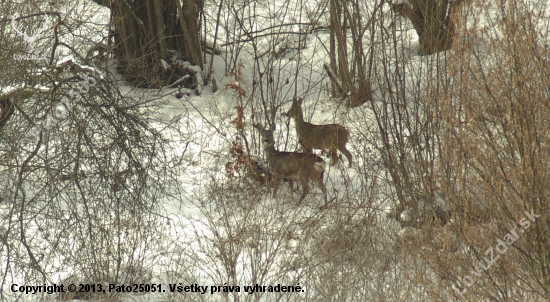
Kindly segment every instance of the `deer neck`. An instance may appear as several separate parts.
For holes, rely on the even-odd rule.
[[[277,152],[275,149],[274,144],[272,144],[268,146],[264,146],[264,152],[268,160],[269,160],[269,158]]]
[[[303,118],[303,113],[301,108],[298,108],[297,113],[295,119],[295,126],[299,133],[304,128],[305,122]]]

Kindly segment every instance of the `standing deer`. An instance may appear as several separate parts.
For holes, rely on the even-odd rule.
[[[327,201],[327,197],[326,188],[323,182],[323,176],[326,165],[324,160],[318,156],[313,154],[309,154],[292,152],[281,152],[276,150],[273,135],[274,125],[269,129],[264,129],[259,123],[253,126],[260,131],[263,150],[267,159],[269,172],[272,176],[273,185],[274,189],[272,197],[276,197],[277,190],[280,183],[283,178],[288,180],[291,188],[291,197],[293,180],[297,180],[300,182],[303,192],[298,203],[299,205],[309,191],[309,181],[312,180],[323,192],[326,207]]]
[[[312,153],[312,149],[329,150],[331,157],[331,166],[334,166],[338,162],[337,149],[345,155],[349,162],[349,167],[352,167],[352,155],[346,148],[346,143],[348,142],[350,133],[344,126],[337,124],[319,125],[315,125],[304,121],[303,116],[303,112],[301,107],[302,99],[294,99],[290,110],[284,115],[289,116],[295,120],[296,129],[299,142],[307,154]]]

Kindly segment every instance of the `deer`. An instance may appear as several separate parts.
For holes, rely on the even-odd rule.
[[[299,142],[306,153],[311,154],[313,149],[328,150],[331,157],[331,166],[334,166],[338,162],[337,149],[345,155],[349,162],[349,167],[352,167],[352,155],[346,148],[346,144],[349,140],[350,132],[343,126],[338,124],[316,125],[304,121],[302,107],[301,107],[303,99],[297,99],[295,98],[289,111],[283,114],[295,120],[295,126]]]
[[[298,206],[309,192],[309,180],[313,181],[322,191],[324,196],[325,206],[327,205],[327,194],[325,185],[323,181],[323,177],[326,166],[325,161],[320,157],[314,154],[309,154],[293,152],[283,152],[275,149],[275,143],[273,133],[275,129],[275,124],[268,129],[264,129],[262,125],[258,124],[253,126],[258,129],[261,135],[261,140],[264,153],[267,159],[269,173],[272,177],[273,193],[273,197],[276,197],[278,187],[283,178],[288,180],[290,185],[291,197],[293,194],[293,181],[297,180],[300,182],[303,192],[298,202]]]

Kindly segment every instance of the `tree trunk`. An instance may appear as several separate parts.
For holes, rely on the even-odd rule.
[[[101,0],[93,0],[98,4],[110,7],[112,14],[112,23],[115,27],[114,33],[115,43],[114,52],[118,61],[119,69],[135,87],[160,87],[172,84],[194,89],[198,84],[195,76],[196,72],[187,65],[195,65],[203,68],[199,35],[198,16],[202,9],[202,2],[198,0],[184,0],[183,4],[178,0],[157,1],[153,0],[133,0],[129,1],[115,0],[110,2]]]
[[[371,84],[365,69],[366,61],[366,57],[363,50],[362,41],[365,30],[361,22],[361,15],[358,3],[348,0],[330,0],[330,67],[325,64],[324,67],[331,81],[332,87],[332,93],[334,97],[340,97],[344,99],[347,106],[352,107],[359,106],[372,98]],[[348,35],[351,34],[352,42],[352,49],[348,51]]]
[[[9,98],[5,98],[7,99],[0,99],[0,132],[4,126],[12,115],[14,111],[14,106],[13,101]]]
[[[392,10],[396,13],[405,17],[411,21],[419,37],[419,41],[421,48],[420,55],[429,55],[446,50],[451,49],[455,31],[455,17],[463,0],[454,1],[448,0],[409,0],[411,1],[398,4],[392,4]]]

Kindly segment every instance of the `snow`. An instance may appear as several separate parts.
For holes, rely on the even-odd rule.
[[[68,55],[70,56],[66,56],[59,60],[56,65],[58,67],[62,67],[75,62],[73,55]]]
[[[396,1],[391,1],[392,4],[400,5],[401,4],[405,4],[410,6],[410,3],[406,0],[394,0]]]
[[[169,69],[169,65],[164,59],[160,59],[161,64],[164,70],[168,70]]]
[[[244,246],[260,245],[259,254],[252,254],[257,250],[242,248],[244,252],[233,257],[238,276],[240,285],[252,283],[251,259],[268,260],[265,279],[276,280],[274,267],[286,265],[293,267],[286,262],[299,262],[302,251],[301,238],[309,235],[301,227],[319,216],[337,215],[339,207],[353,207],[355,203],[363,205],[364,196],[357,193],[370,186],[374,180],[364,175],[366,170],[376,175],[370,163],[381,159],[374,151],[376,147],[367,143],[370,131],[374,131],[373,112],[364,106],[352,109],[346,108],[331,98],[326,88],[328,84],[321,62],[329,62],[325,49],[328,44],[328,34],[323,32],[305,35],[292,34],[284,37],[270,36],[257,38],[254,45],[248,41],[240,43],[251,30],[260,35],[264,28],[290,23],[302,17],[297,8],[284,13],[285,3],[277,1],[261,5],[245,17],[247,29],[232,23],[233,15],[223,12],[233,27],[219,32],[219,45],[226,40],[229,53],[214,57],[213,71],[221,89],[215,93],[199,85],[200,95],[184,95],[181,101],[173,97],[178,90],[165,87],[159,90],[134,89],[128,86],[121,88],[127,97],[159,98],[167,103],[161,114],[164,122],[174,121],[183,115],[187,123],[180,133],[164,130],[175,146],[173,158],[180,157],[187,165],[178,172],[179,186],[169,193],[180,198],[165,197],[162,206],[170,225],[163,230],[167,247],[162,246],[151,248],[144,245],[136,247],[136,254],[152,253],[155,257],[152,282],[167,284],[181,282],[178,278],[182,266],[190,265],[193,276],[185,276],[191,283],[210,284],[222,284],[229,281],[220,279],[225,268],[219,260],[222,256],[216,241],[229,240],[236,232],[222,223],[233,219],[245,238]],[[313,188],[300,207],[294,203],[300,193],[295,192],[293,200],[286,184],[281,184],[278,199],[263,193],[257,201],[253,195],[243,196],[243,185],[231,183],[225,172],[224,166],[230,159],[228,152],[232,141],[241,136],[231,123],[237,116],[235,108],[244,104],[261,107],[259,95],[241,101],[236,92],[225,85],[231,84],[250,94],[255,81],[262,82],[267,88],[263,91],[276,105],[270,121],[277,125],[275,136],[278,150],[294,151],[299,149],[293,124],[279,114],[287,110],[294,95],[304,97],[305,119],[316,124],[340,123],[350,129],[354,139],[347,144],[354,157],[353,168],[347,169],[345,165],[327,166],[325,178],[329,199],[336,202],[335,208],[322,213],[318,209],[322,202],[322,193],[317,187]],[[429,70],[424,58],[415,56],[418,39],[413,29],[404,24],[398,37],[402,39],[400,46],[405,46],[404,54],[388,52],[386,56],[404,60],[404,71],[413,91]],[[209,193],[219,184],[235,189],[220,188],[235,197],[224,199],[234,201],[234,212],[219,213],[205,206],[204,202],[211,202]],[[262,153],[251,125],[256,122],[267,124],[266,116],[254,116],[248,106],[245,112],[246,127],[243,131],[249,141],[252,155],[261,157]],[[60,256],[47,266],[54,272],[48,276],[54,282],[58,282],[77,272],[73,269],[58,271],[54,269],[62,266],[63,260]],[[489,11],[487,15],[466,25],[468,30],[486,30],[493,26],[491,19],[497,11]],[[386,208],[385,195],[394,189],[384,183],[375,194],[372,208]],[[154,301],[169,298],[166,294],[151,293],[143,295],[125,295],[122,301]],[[108,21],[108,12],[94,17],[94,21],[99,23],[93,30],[100,32]],[[241,63],[242,76],[238,79],[227,73],[227,66]],[[374,98],[381,101],[392,87],[374,87]],[[369,219],[364,206],[345,219]],[[55,63],[59,67],[79,61],[68,54]],[[418,236],[417,229],[405,228],[396,234],[401,237]],[[329,230],[336,220],[321,220],[317,230]],[[202,69],[180,61],[182,65],[197,72],[199,83],[202,83]],[[33,221],[26,232],[30,235],[39,232],[41,226]],[[292,272],[290,268],[286,280],[300,279],[301,271]],[[212,4],[205,6],[206,14],[216,14],[218,5]],[[287,25],[293,33],[304,33],[300,25]],[[18,90],[12,86],[2,86],[2,95]],[[250,221],[246,211],[260,213],[256,221]],[[230,63],[237,50],[242,52],[238,63]],[[81,166],[79,170],[84,174],[93,172],[93,167]],[[305,37],[306,45],[300,54],[295,50]],[[408,209],[400,215],[403,221],[411,221]],[[25,276],[17,274],[12,281],[21,283]],[[213,20],[207,23],[209,34],[213,35]],[[407,0],[396,0],[393,4],[409,4]],[[92,66],[80,65],[89,70],[100,71]],[[161,59],[163,69],[168,69],[168,63]],[[283,235],[293,236],[293,240],[285,241]],[[265,236],[256,239],[258,229]],[[0,267],[6,267],[5,260],[0,259]],[[98,42],[102,36],[97,34],[92,37]],[[481,48],[483,41],[476,41],[475,46]],[[42,243],[41,247],[48,251],[48,243]],[[274,213],[263,211],[270,208],[277,209]],[[51,87],[38,87],[42,91],[48,91]],[[448,203],[438,196],[438,203]],[[373,47],[368,40],[364,47]],[[159,130],[165,125],[154,124]],[[271,83],[282,83],[288,79],[288,85]],[[280,51],[284,49],[289,49],[288,54]],[[309,293],[310,286],[303,284]],[[258,192],[266,190],[258,186]],[[8,211],[3,205],[0,211]],[[343,205],[342,200],[351,202]],[[306,7],[317,5],[308,3]],[[327,21],[321,18],[320,23]]]

